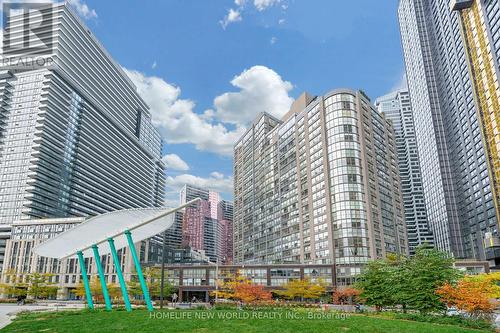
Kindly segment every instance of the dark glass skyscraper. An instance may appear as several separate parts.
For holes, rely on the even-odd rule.
[[[467,55],[467,49],[462,38],[459,14],[450,8],[450,0],[400,0],[398,13],[410,95],[412,104],[424,192],[428,213],[429,222],[438,248],[448,251],[459,257],[486,259],[484,240],[485,235],[498,233],[498,213],[495,209],[493,190],[494,180],[489,172],[489,156],[485,148],[481,124],[475,101],[473,82],[469,74]],[[483,3],[497,3],[497,1],[479,0]]]

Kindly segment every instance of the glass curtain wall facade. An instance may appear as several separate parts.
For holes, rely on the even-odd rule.
[[[234,158],[235,192],[234,215],[234,250],[236,263],[294,263],[337,264],[337,277],[348,284],[369,260],[382,257],[389,253],[407,254],[407,244],[393,127],[372,105],[364,93],[347,90],[336,90],[324,96],[312,97],[306,93],[296,100],[287,115],[280,121],[265,113],[257,118],[253,125],[235,145]]]
[[[396,137],[396,144],[403,197],[405,218],[408,237],[408,241],[410,254],[414,254],[417,246],[424,244],[434,246],[434,238],[428,222],[421,177],[420,163],[418,159],[418,151],[415,134],[414,121],[408,89],[402,89],[378,98],[375,103],[379,112],[383,112],[387,119],[391,120],[393,125]]]
[[[470,76],[472,82],[478,119],[482,134],[489,170],[493,200],[495,204],[497,215],[500,215],[500,95],[499,79],[500,35],[500,5],[498,1],[478,1],[470,0],[452,2],[451,9],[457,11],[460,19],[463,41],[465,45]]]
[[[14,221],[35,218],[81,216],[93,215],[124,208],[158,206],[163,205],[165,180],[164,167],[161,161],[161,142],[159,133],[152,125],[148,107],[138,94],[135,87],[122,69],[112,58],[68,5],[58,4],[41,10],[51,12],[53,19],[42,28],[50,32],[43,36],[54,38],[50,56],[54,61],[50,67],[28,70],[2,71],[0,77],[0,97],[2,104],[0,111],[0,223],[10,223]],[[10,17],[6,29],[15,32],[22,24],[22,15]]]
[[[500,5],[498,1],[480,0],[482,1],[467,0],[469,1],[452,1],[450,8],[458,13],[462,35],[462,39],[465,47],[470,77],[472,84],[479,126],[481,131],[488,169],[492,197],[497,217],[500,217],[500,90],[499,86],[500,30]],[[497,224],[496,228],[491,227],[485,231],[481,230],[485,237],[485,257],[496,266],[500,265],[500,238]]]
[[[412,104],[424,192],[429,222],[438,248],[448,251],[458,257],[485,259],[484,235],[498,229],[498,217],[494,205],[491,176],[489,175],[487,154],[484,148],[480,123],[474,100],[473,86],[469,74],[466,48],[462,40],[459,15],[451,10],[449,0],[400,0],[398,12],[409,90]]]

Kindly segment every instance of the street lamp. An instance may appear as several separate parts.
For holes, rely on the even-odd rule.
[[[166,239],[166,235],[167,231],[165,230],[163,233],[162,255],[161,270],[161,276],[160,295],[160,309],[164,308],[163,307],[164,295],[164,284],[165,272],[164,274],[165,266],[165,257]]]

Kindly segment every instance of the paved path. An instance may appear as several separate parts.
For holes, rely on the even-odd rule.
[[[69,309],[83,308],[83,305],[79,304],[68,304],[63,306],[57,303],[50,303],[38,305],[19,305],[7,303],[8,304],[0,304],[0,329],[6,326],[10,323],[17,313],[24,311],[53,311]]]

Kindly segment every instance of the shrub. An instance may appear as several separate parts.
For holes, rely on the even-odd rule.
[[[410,320],[414,321],[431,323],[435,324],[452,325],[458,326],[466,328],[494,330],[493,326],[489,321],[480,319],[472,319],[461,316],[456,315],[452,316],[440,316],[428,314],[410,313],[390,313],[384,313],[384,315],[395,319]]]
[[[215,309],[220,310],[232,310],[236,309],[236,304],[234,303],[216,303],[215,305]]]

